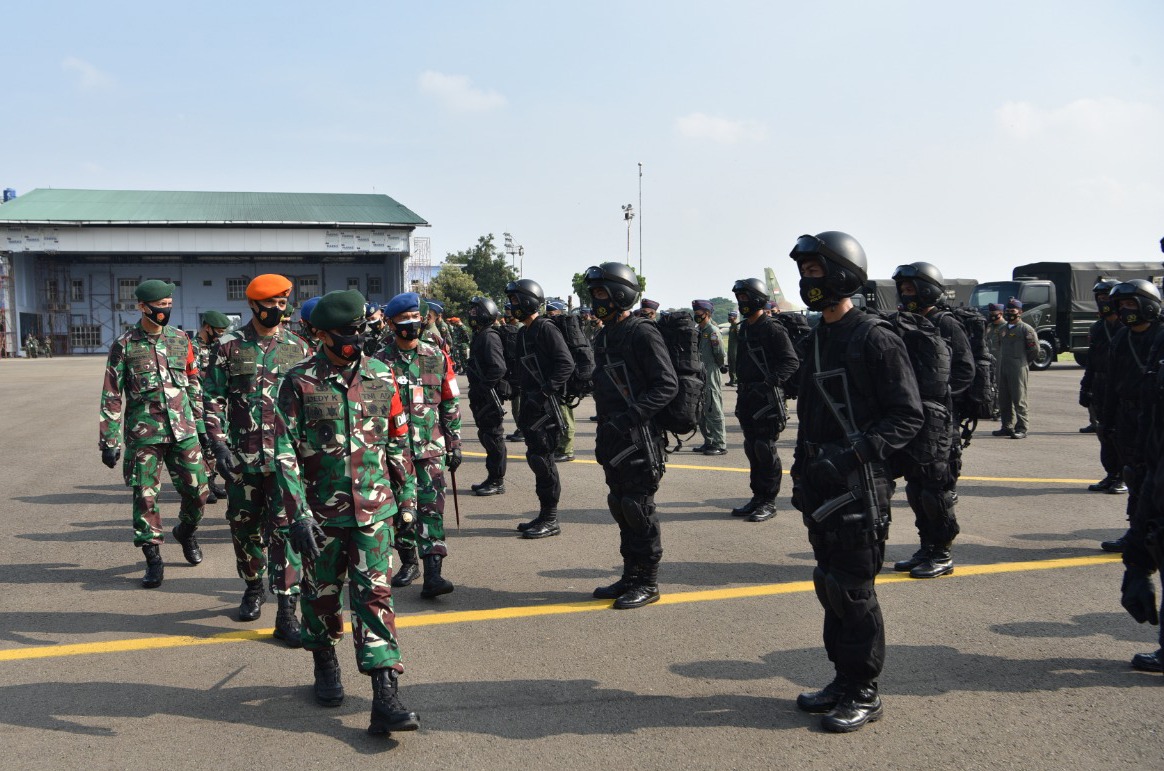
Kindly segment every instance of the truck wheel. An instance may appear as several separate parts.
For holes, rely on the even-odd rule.
[[[1089,352],[1080,351],[1074,354],[1075,361],[1080,367],[1085,368],[1087,367]]]
[[[1056,358],[1052,344],[1048,340],[1040,339],[1039,344],[1038,356],[1031,366],[1031,369],[1037,371],[1043,371],[1048,369]]]

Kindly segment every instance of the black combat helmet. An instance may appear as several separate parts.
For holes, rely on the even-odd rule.
[[[1154,321],[1160,318],[1162,305],[1160,291],[1152,282],[1142,279],[1136,279],[1115,285],[1111,290],[1109,296],[1113,307],[1118,311],[1120,301],[1127,299],[1136,300],[1138,307],[1138,317],[1131,321],[1131,325]]]
[[[763,310],[770,297],[765,283],[757,278],[738,279],[733,285],[732,290],[733,296],[737,296],[737,300],[740,304],[740,312],[745,317],[750,317],[758,310]],[[749,302],[740,302],[738,296],[740,294],[746,295]]]
[[[539,312],[541,307],[544,303],[544,293],[540,284],[532,280],[523,278],[516,281],[512,281],[507,284],[505,292],[510,302],[514,316],[520,320]]]
[[[823,284],[836,299],[849,297],[861,290],[867,279],[867,260],[864,249],[856,239],[847,233],[836,231],[827,231],[814,235],[801,235],[789,256],[798,263],[810,258],[820,259],[825,273]]]
[[[500,312],[496,304],[490,297],[475,296],[471,298],[468,310],[469,322],[475,329],[489,326],[499,317]]]
[[[1106,316],[1116,312],[1115,305],[1110,299],[1110,293],[1112,289],[1120,283],[1119,278],[1099,276],[1093,288],[1093,293],[1096,297],[1098,311],[1101,316]],[[1098,299],[1100,294],[1105,294],[1109,295],[1107,300]]]
[[[586,270],[584,277],[588,290],[598,287],[605,289],[610,298],[611,303],[619,312],[628,310],[636,303],[640,293],[638,278],[632,269],[626,264],[615,262],[607,262],[597,266],[592,266]],[[597,311],[599,303],[593,303]]]
[[[914,312],[937,305],[944,296],[944,279],[940,271],[934,265],[924,262],[916,262],[906,265],[899,266],[895,271],[892,278],[898,288],[898,294],[901,304],[907,311]],[[906,296],[901,293],[901,284],[907,280],[912,280],[916,290],[916,296]]]

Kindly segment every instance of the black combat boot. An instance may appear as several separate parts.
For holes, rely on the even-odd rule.
[[[631,587],[634,568],[634,563],[628,560],[624,560],[624,565],[622,577],[611,585],[596,588],[592,596],[597,599],[617,599]]]
[[[298,595],[279,594],[277,597],[278,607],[273,637],[281,640],[290,648],[302,648],[301,628],[297,613]]]
[[[656,602],[660,599],[657,583],[658,564],[640,564],[636,566],[631,576],[631,585],[614,603],[612,607],[616,609],[632,609]]]
[[[414,731],[419,728],[419,719],[416,713],[407,710],[400,701],[398,694],[398,673],[392,669],[376,669],[371,672],[373,692],[373,703],[368,733],[375,735],[387,734],[393,732]]]
[[[895,562],[892,568],[898,572],[910,572],[916,567],[926,562],[929,558],[932,546],[923,542],[919,549],[908,559]]]
[[[920,579],[933,578],[952,573],[954,569],[954,565],[951,555],[949,545],[940,545],[934,544],[931,548],[925,560],[910,570],[910,577]]]
[[[506,441],[511,442],[517,442],[524,441],[524,436],[520,428],[505,437]]]
[[[746,517],[746,521],[751,522],[762,522],[770,519],[774,517],[776,513],[776,505],[774,500],[761,500],[751,513]]]
[[[869,683],[854,687],[850,687],[834,708],[822,718],[821,725],[827,731],[841,733],[856,731],[866,724],[880,719],[883,714],[883,707],[877,691],[877,683]]]
[[[424,570],[424,579],[422,589],[420,593],[421,598],[428,599],[453,592],[455,587],[452,583],[441,575],[443,555],[435,554],[429,554],[423,558]]]
[[[753,513],[760,504],[762,499],[758,496],[753,496],[749,501],[741,506],[732,509],[731,512],[732,516],[743,517],[747,516]]]
[[[155,544],[145,544],[142,549],[146,562],[146,571],[142,579],[141,583],[144,588],[156,588],[162,584],[164,577],[164,564],[160,552],[159,546]]]
[[[1127,538],[1127,532],[1116,539],[1101,542],[1100,546],[1101,550],[1111,553],[1123,553]]]
[[[474,485],[473,489],[476,496],[490,496],[504,494],[506,491],[503,480],[487,480],[480,485]]]
[[[266,598],[266,591],[260,578],[253,581],[247,581],[245,590],[239,608],[239,621],[244,622],[256,620],[261,616],[261,608]]]
[[[182,522],[172,530],[173,537],[181,544],[184,557],[189,564],[194,565],[200,564],[203,560],[203,554],[199,544],[195,536],[196,526]]]
[[[524,528],[518,526],[522,533],[522,537],[528,539],[539,539],[559,535],[561,531],[555,507],[544,508],[540,514]]]
[[[823,714],[831,711],[838,705],[848,688],[848,680],[839,674],[832,681],[821,690],[803,693],[798,696],[796,701],[797,707],[803,711],[813,714]]]
[[[1118,475],[1114,480],[1112,486],[1106,490],[1106,493],[1116,495],[1123,494],[1127,494],[1129,491],[1127,486]]]
[[[317,703],[326,707],[336,707],[343,703],[344,691],[341,679],[341,670],[333,647],[329,647],[323,650],[312,651],[315,666],[314,671],[314,696]]]
[[[212,488],[208,488],[208,491],[206,500],[206,504],[210,504],[217,503],[219,499]]]
[[[1097,483],[1090,484],[1088,487],[1088,491],[1099,492],[1106,492],[1112,487],[1116,480],[1114,475],[1109,474]]]
[[[538,515],[533,519],[528,522],[520,523],[517,526],[517,530],[523,533],[536,525],[543,519],[547,512],[556,514],[556,507],[544,507],[544,505]]]
[[[411,585],[420,574],[417,548],[403,548],[399,550],[400,555],[401,565],[399,569],[391,580],[391,586],[399,588]]]
[[[211,480],[209,484],[209,490],[219,499],[226,500],[228,496],[225,488],[220,484],[215,484],[214,480]]]
[[[1164,672],[1164,649],[1160,649],[1153,653],[1138,653],[1134,655],[1131,661],[1131,666],[1135,669],[1141,671],[1159,673]]]

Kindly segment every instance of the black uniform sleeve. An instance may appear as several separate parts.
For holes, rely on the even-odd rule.
[[[865,460],[885,460],[893,452],[902,448],[917,434],[923,424],[923,414],[917,382],[903,340],[891,331],[878,327],[871,330],[866,341],[866,357],[871,370],[871,380],[875,390],[880,413],[878,418],[865,432],[865,440],[876,457]]]
[[[537,349],[543,370],[542,374],[546,381],[545,386],[555,391],[562,391],[574,370],[574,360],[562,334],[555,325],[547,320],[544,324],[536,342]]]
[[[784,384],[798,371],[800,362],[789,334],[779,322],[773,321],[768,324],[767,334],[764,343],[766,356],[771,376],[774,376],[780,385]]]
[[[488,388],[494,388],[507,376],[507,365],[501,333],[491,330],[481,332],[484,336],[482,353],[478,362],[480,374],[483,381]]]
[[[678,379],[661,334],[655,324],[647,323],[636,324],[631,341],[631,350],[638,371],[642,372],[647,386],[635,394],[634,409],[642,423],[651,418],[668,405],[678,392]]]
[[[1096,358],[1094,351],[1098,337],[1102,332],[1099,326],[1105,323],[1102,317],[1090,327],[1088,340],[1089,344],[1089,356],[1087,356],[1083,375],[1080,382],[1080,389],[1082,393],[1090,393],[1095,376]]]
[[[1128,339],[1128,329],[1124,326],[1116,334],[1112,342],[1108,360],[1107,385],[1104,391],[1104,400],[1100,408],[1099,421],[1100,425],[1109,430],[1115,428],[1120,395],[1122,391],[1121,384],[1123,368],[1113,366],[1120,358],[1120,353]]]
[[[975,375],[975,364],[969,340],[962,326],[951,313],[947,313],[940,319],[940,333],[949,344],[951,349],[951,368],[949,386],[951,396],[957,397],[966,391],[973,383]]]

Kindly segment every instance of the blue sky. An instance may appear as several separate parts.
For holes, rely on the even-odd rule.
[[[564,295],[571,274],[599,261],[626,258],[623,203],[639,207],[638,163],[643,163],[642,209],[632,228],[632,263],[642,258],[650,295],[670,306],[729,292],[732,281],[774,267],[787,293],[795,297],[796,273],[787,253],[800,233],[844,229],[865,244],[873,277],[887,277],[899,263],[928,259],[951,277],[1003,279],[1017,263],[1046,260],[1159,260],[1164,222],[1164,2],[734,2],[350,2],[332,7],[307,2],[86,3],[44,1],[0,4],[6,73],[0,125],[0,186],[26,191],[37,187],[386,193],[427,218],[434,256],[469,247],[480,234],[510,232],[525,249],[525,275]]]

